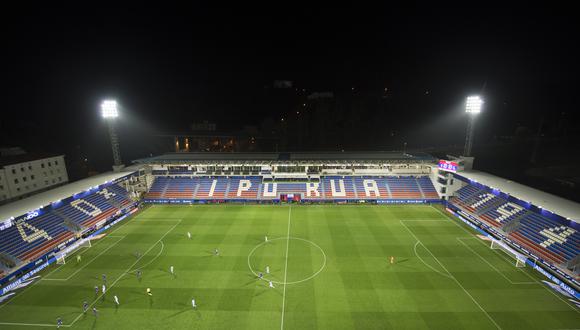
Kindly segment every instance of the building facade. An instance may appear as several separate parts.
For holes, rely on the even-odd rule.
[[[19,155],[0,158],[0,204],[27,197],[36,193],[44,191],[68,182],[68,176],[65,164],[64,155],[48,156],[43,156],[30,154]]]

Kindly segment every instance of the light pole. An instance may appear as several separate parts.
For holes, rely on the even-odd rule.
[[[120,153],[118,137],[115,130],[114,123],[118,116],[118,112],[117,103],[115,100],[104,100],[101,104],[101,111],[102,117],[106,120],[108,127],[110,140],[112,148],[114,163],[113,167],[114,171],[120,170],[123,166]]]
[[[472,148],[474,131],[475,125],[475,121],[477,116],[481,111],[483,100],[478,96],[470,96],[466,98],[465,110],[468,116],[467,130],[466,134],[466,138],[464,150],[464,157],[470,157]]]

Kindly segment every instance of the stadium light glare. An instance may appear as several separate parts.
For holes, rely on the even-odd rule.
[[[115,172],[119,171],[123,166],[120,154],[118,137],[115,130],[114,124],[115,120],[118,116],[118,108],[117,101],[109,99],[110,100],[104,100],[101,104],[101,113],[103,118],[107,121],[109,132],[109,136],[111,143],[113,154],[114,165],[113,168]]]
[[[104,119],[105,118],[117,118],[118,116],[117,103],[115,100],[106,100],[102,102],[101,107],[101,113]]]
[[[475,96],[467,96],[465,106],[465,111],[468,115],[467,129],[466,134],[466,138],[464,150],[464,156],[471,157],[471,153],[473,141],[475,121],[476,115],[480,113],[482,107],[483,101],[480,96],[473,95]]]
[[[483,101],[480,97],[481,96],[468,96],[466,100],[466,104],[465,109],[466,113],[477,114],[481,112]]]

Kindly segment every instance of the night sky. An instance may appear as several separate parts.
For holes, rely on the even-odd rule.
[[[403,8],[368,4],[350,8],[338,8],[337,3],[319,8],[291,2],[271,7],[204,7],[198,4],[180,7],[123,7],[92,3],[92,7],[69,7],[24,8],[3,12],[0,24],[2,70],[1,89],[3,95],[0,146],[21,146],[28,150],[66,153],[69,158],[88,156],[97,169],[110,155],[106,131],[97,106],[104,97],[115,97],[123,107],[123,122],[119,124],[123,155],[128,160],[143,156],[142,136],[165,132],[186,131],[192,122],[206,120],[216,122],[221,130],[232,130],[244,125],[259,125],[267,117],[276,121],[287,115],[284,108],[263,102],[264,93],[276,79],[292,80],[297,88],[309,91],[331,91],[344,96],[355,87],[354,94],[379,95],[388,87],[389,111],[381,120],[407,138],[411,147],[457,144],[462,146],[465,126],[461,106],[467,94],[478,93],[485,98],[486,104],[478,125],[476,146],[498,136],[511,135],[522,125],[536,135],[540,119],[544,117],[546,134],[560,130],[563,117],[572,140],[578,136],[577,94],[579,73],[578,20],[573,11],[565,8],[533,8],[526,6],[491,5],[435,7],[419,5]],[[349,137],[351,149],[374,150],[398,147],[379,140],[359,139],[360,132]]]

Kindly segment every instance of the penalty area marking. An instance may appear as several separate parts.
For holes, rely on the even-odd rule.
[[[449,272],[449,271],[439,260],[419,239],[404,223],[401,219],[400,222],[405,228],[420,244],[424,246],[427,251],[432,255],[435,260],[445,271],[445,272],[449,274],[449,278],[453,280],[464,292],[474,303],[487,317],[497,329],[503,329],[499,325],[489,314],[478,302],[464,287],[455,276]]]
[[[151,260],[149,264],[159,256],[163,250],[163,245],[162,240],[182,222],[182,219],[179,219],[179,222],[172,227],[156,242],[146,251],[125,271],[111,284],[107,290],[108,293],[114,285],[122,278],[126,275],[130,273],[134,266],[149,252],[156,246],[161,242],[162,246],[160,253]],[[29,323],[18,323],[0,322],[0,325],[21,326],[49,327],[55,327],[55,324],[45,324],[37,323],[39,324]],[[70,328],[81,318],[84,313],[80,313],[70,324],[64,324],[60,327],[66,328]],[[89,305],[90,309],[102,296],[102,293]],[[178,220],[176,219],[170,219],[173,220]],[[2,305],[1,307],[6,306]]]
[[[430,254],[431,252],[419,241],[417,241],[414,246],[414,252],[418,259],[426,266],[437,273],[441,275],[450,279],[453,279],[450,275],[442,272],[434,268],[423,260],[420,256],[417,251],[417,247],[419,244],[425,248]]]
[[[535,278],[524,269],[518,268],[520,270],[527,276],[532,280],[537,282],[538,285],[542,287],[546,290],[571,308],[575,312],[580,314],[580,309],[574,306],[562,298],[562,297]],[[441,210],[431,205],[429,206],[438,212],[447,220],[452,222],[456,226],[466,232],[470,236],[474,235],[468,229],[461,225],[456,221],[457,217],[443,213]],[[479,240],[477,241],[487,247],[487,245],[483,241]],[[506,259],[496,251],[492,251],[502,258]]]
[[[472,252],[476,255],[495,271],[508,281],[510,284],[519,285],[533,284],[537,284],[537,282],[530,282],[532,281],[523,282],[513,281],[507,277],[494,266],[486,259],[478,253],[465,243],[461,240],[465,239],[469,239],[470,238],[462,237],[457,237],[456,239],[463,245]],[[472,238],[477,239],[476,237],[472,237]],[[512,263],[512,267],[514,267],[513,265]],[[519,268],[515,268],[516,270]]]
[[[320,250],[323,256],[323,263],[320,269],[310,276],[301,280],[288,282],[284,281],[272,281],[273,283],[280,284],[296,284],[304,282],[309,280],[315,277],[326,267],[327,257],[324,251],[320,246],[313,242],[302,238],[294,237],[278,237],[280,238],[269,239],[268,243],[269,242],[277,240],[282,240],[286,239],[291,240],[298,240],[303,241],[312,245]],[[268,242],[263,242],[253,248],[249,254],[247,259],[248,261],[248,266],[251,272],[256,276],[258,276],[258,274],[253,268],[250,260],[255,251],[262,246]],[[265,281],[269,279],[264,278]]]
[[[63,279],[59,278],[47,278],[47,277],[40,279],[43,281],[67,281],[69,280],[78,273],[85,268],[95,260],[110,249],[117,245],[119,242],[125,238],[125,236],[109,236],[112,237],[120,237],[122,238],[118,240],[90,260],[86,263],[83,263],[83,266],[67,277]],[[63,265],[59,266],[55,271],[65,265],[64,263]]]

